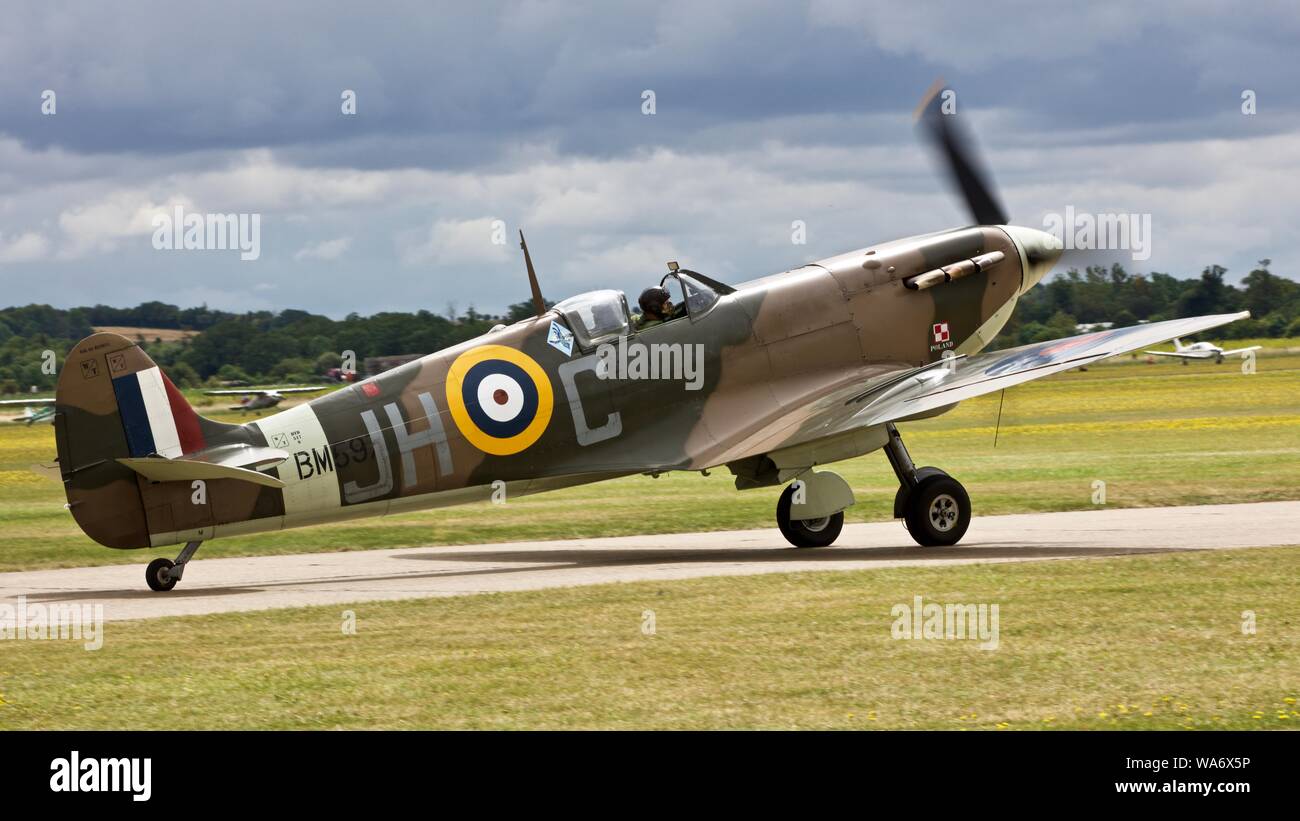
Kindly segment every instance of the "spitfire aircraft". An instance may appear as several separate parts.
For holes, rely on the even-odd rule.
[[[1252,351],[1259,350],[1263,347],[1256,345],[1243,348],[1228,350],[1209,342],[1196,342],[1185,346],[1179,338],[1175,338],[1173,342],[1175,346],[1175,350],[1171,352],[1167,351],[1147,350],[1143,353],[1159,356],[1173,357],[1182,359],[1185,366],[1191,360],[1202,360],[1215,359],[1217,364],[1222,364],[1225,357],[1241,354]]]
[[[29,426],[38,422],[53,422],[55,415],[55,398],[41,398],[39,399],[8,400],[0,401],[0,406],[15,406],[24,408],[24,412],[20,415],[6,420],[13,423],[24,423]]]
[[[286,394],[317,392],[327,389],[323,386],[312,386],[310,387],[274,388],[266,389],[244,389],[208,390],[203,392],[208,395],[221,396],[242,396],[247,397],[238,404],[229,408],[233,411],[249,411],[273,408],[279,405],[285,398]]]
[[[143,548],[185,544],[176,559],[157,558],[146,569],[147,584],[156,591],[173,589],[201,542],[231,536],[486,500],[503,488],[509,498],[630,475],[728,468],[738,490],[784,486],[775,510],[777,527],[794,547],[825,547],[835,542],[855,495],[845,480],[824,466],[881,449],[899,479],[893,510],[919,545],[953,545],[967,532],[971,502],[960,482],[937,467],[917,465],[904,445],[898,425],[944,413],[961,401],[1228,323],[1248,313],[1196,317],[1114,329],[981,354],[1009,319],[1018,299],[1047,275],[1061,254],[1061,244],[1047,232],[1011,225],[971,148],[932,94],[920,114],[971,213],[973,225],[871,245],[732,286],[670,263],[668,275],[652,282],[673,295],[652,320],[632,315],[623,291],[597,289],[546,307],[527,247],[521,239],[536,315],[256,421],[229,425],[201,417],[139,345],[112,333],[95,333],[72,348],[59,377],[55,423],[59,465],[71,514],[89,537],[111,548]]]

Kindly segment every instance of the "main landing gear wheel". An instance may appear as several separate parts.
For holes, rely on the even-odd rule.
[[[936,467],[928,466],[915,469],[913,484],[900,484],[894,502],[895,518],[905,518],[907,499],[913,488],[931,476],[949,476],[946,472]]]
[[[777,523],[782,534],[793,546],[801,548],[830,546],[838,537],[843,527],[843,510],[828,516],[806,520],[795,520],[790,517],[795,484],[786,487],[779,499],[777,507]]]
[[[176,564],[172,560],[165,558],[157,558],[150,563],[146,570],[146,580],[149,587],[156,592],[168,592],[176,586],[178,579],[172,577],[171,573]]]
[[[902,519],[912,538],[921,546],[946,546],[956,544],[964,535],[969,525],[971,514],[969,497],[962,485],[943,471],[934,467],[916,468],[894,424],[886,423],[888,438],[884,451],[900,482],[894,505],[894,516]]]
[[[948,475],[930,475],[909,491],[904,503],[904,522],[913,539],[921,546],[946,546],[956,544],[965,534],[971,518],[969,497],[962,485]]]

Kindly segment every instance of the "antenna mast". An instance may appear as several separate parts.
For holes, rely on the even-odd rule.
[[[542,296],[534,268],[522,230],[520,230],[520,245],[524,254],[536,316],[540,317],[544,315],[546,311],[545,301]]]

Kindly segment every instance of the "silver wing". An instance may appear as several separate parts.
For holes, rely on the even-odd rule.
[[[910,372],[892,383],[848,399],[839,411],[840,418],[827,428],[833,433],[912,417],[977,396],[1144,348],[1177,337],[1189,335],[1248,317],[1249,312],[1180,319],[1097,332],[966,357],[961,357]]]

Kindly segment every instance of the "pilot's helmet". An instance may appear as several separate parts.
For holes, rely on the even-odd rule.
[[[638,303],[643,313],[647,313],[660,314],[663,304],[670,299],[670,294],[665,288],[656,286],[644,290],[638,299]]]

